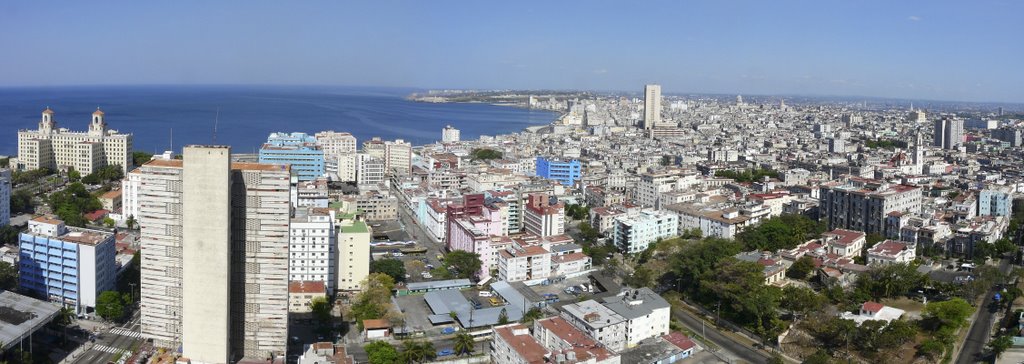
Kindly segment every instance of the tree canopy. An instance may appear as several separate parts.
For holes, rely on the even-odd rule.
[[[737,235],[737,240],[743,243],[748,250],[764,250],[775,251],[781,249],[791,249],[811,238],[815,237],[824,232],[824,225],[803,215],[784,214],[768,219],[759,225],[747,229]]]
[[[456,250],[445,255],[444,260],[445,264],[450,267],[451,273],[457,278],[470,278],[480,271],[482,264],[479,254],[460,250]]]
[[[470,154],[472,160],[483,160],[500,159],[504,156],[502,152],[494,149],[486,148],[478,148],[473,150]]]
[[[370,273],[362,283],[363,291],[358,294],[350,308],[352,317],[356,321],[359,331],[363,329],[363,320],[370,319],[379,319],[384,317],[391,309],[391,292],[394,286],[394,280],[386,274],[380,273]]]
[[[86,221],[83,216],[83,213],[100,209],[102,206],[98,199],[89,192],[82,183],[75,182],[69,185],[64,190],[51,194],[49,198],[49,203],[52,210],[64,221],[66,225],[82,227],[85,226]]]
[[[765,177],[777,177],[779,172],[769,169],[763,169],[759,168],[750,170],[750,169],[737,172],[732,170],[723,170],[715,171],[715,177],[728,178],[738,181],[736,182],[750,182],[761,181]]]
[[[113,321],[121,319],[124,315],[126,306],[126,302],[124,300],[124,295],[116,291],[103,291],[97,299],[96,308],[96,313],[104,319]]]
[[[402,359],[396,348],[391,344],[385,341],[374,341],[364,346],[364,349],[368,355],[368,361],[372,364],[398,364],[403,363]]]
[[[397,282],[405,281],[406,268],[403,262],[397,259],[379,259],[371,262],[370,267],[370,272],[375,273],[385,273]]]

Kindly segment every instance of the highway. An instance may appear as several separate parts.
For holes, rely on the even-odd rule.
[[[998,287],[992,287],[986,294],[981,305],[978,308],[978,312],[970,327],[970,330],[963,345],[960,353],[956,361],[959,364],[967,364],[983,361],[984,357],[985,345],[989,340],[993,323],[994,315],[996,311],[990,308],[994,295],[998,291]],[[999,270],[1004,276],[1010,271],[1010,260],[1005,258],[1000,261]]]

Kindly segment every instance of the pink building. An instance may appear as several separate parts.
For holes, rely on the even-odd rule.
[[[481,261],[481,271],[476,274],[482,279],[490,276],[490,270],[496,263],[494,250],[491,244],[491,237],[503,235],[505,223],[499,209],[491,208],[483,205],[473,207],[473,213],[464,213],[457,217],[453,217],[451,204],[449,210],[449,225],[447,242],[449,251],[460,250],[479,254]]]

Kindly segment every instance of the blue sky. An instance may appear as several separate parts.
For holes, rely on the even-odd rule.
[[[1024,29],[1020,25],[1024,1],[822,1],[533,1],[489,2],[477,1],[214,1],[0,2],[0,86],[24,86],[116,84],[309,84],[447,88],[577,89],[639,91],[644,83],[659,82],[666,92],[752,94],[846,95],[948,100],[1024,102]]]

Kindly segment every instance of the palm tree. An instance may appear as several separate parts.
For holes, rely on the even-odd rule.
[[[520,321],[521,323],[526,324],[531,323],[536,320],[541,318],[543,316],[543,312],[538,308],[534,307],[527,311],[523,316]]]
[[[66,343],[67,335],[67,328],[73,323],[76,318],[76,313],[72,308],[68,307],[62,307],[58,312],[54,322],[57,326],[61,328],[63,333],[62,338],[63,342]]]
[[[475,342],[472,336],[464,332],[461,332],[455,336],[454,341],[453,350],[455,351],[456,355],[461,356],[465,354],[471,354],[475,349]]]
[[[436,356],[434,352],[433,344],[429,342],[424,342],[412,340],[403,342],[402,358],[407,362],[424,362],[430,358]]]

